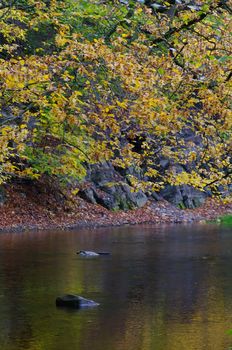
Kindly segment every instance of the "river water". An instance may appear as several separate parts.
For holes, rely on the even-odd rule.
[[[227,333],[232,327],[232,229],[211,225],[176,225],[174,226],[144,226],[87,230],[57,231],[17,233],[0,233],[0,350],[171,350],[232,350],[232,336]],[[56,297],[68,293],[74,293],[99,302],[99,307],[77,311],[56,308],[55,301]],[[82,258],[75,253],[81,249],[111,252],[111,255],[94,258]]]

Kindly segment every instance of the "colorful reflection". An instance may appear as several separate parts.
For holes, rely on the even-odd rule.
[[[59,350],[64,349],[87,350],[229,350],[232,346],[232,337],[226,333],[232,326],[232,236],[229,229],[210,225],[177,226],[147,226],[77,231],[33,232],[19,234],[1,233],[0,241],[0,350]],[[100,302],[100,307],[90,310],[72,311],[57,309],[55,305],[55,297],[67,293],[75,293]],[[87,259],[74,254],[81,249],[110,251],[112,255],[98,258]]]

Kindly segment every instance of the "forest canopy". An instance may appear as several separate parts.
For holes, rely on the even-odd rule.
[[[232,44],[232,3],[226,0],[198,1],[155,1],[53,0],[2,0],[0,7],[0,184],[17,177],[37,179],[45,174],[65,183],[83,179],[90,164],[109,161],[116,167],[123,169],[133,166],[143,170],[144,178],[142,182],[131,174],[130,183],[136,188],[144,188],[158,192],[165,182],[172,185],[189,184],[203,191],[207,187],[215,190],[225,188],[231,184],[232,168],[232,135],[231,94],[232,66],[231,62]],[[166,161],[170,165],[165,168],[161,165]]]

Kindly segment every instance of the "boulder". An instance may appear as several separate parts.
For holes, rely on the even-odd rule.
[[[96,185],[99,186],[104,186],[105,183],[114,182],[118,182],[123,180],[123,178],[115,169],[113,165],[109,162],[103,162],[101,163],[95,164],[90,167],[88,171],[87,179],[88,179]]]
[[[140,190],[136,192],[133,192],[131,187],[126,184],[125,184],[121,186],[126,195],[128,202],[130,202],[132,206],[132,207],[137,208],[135,207],[139,208],[143,207],[146,203],[148,199],[144,192]]]
[[[141,207],[145,205],[148,199],[146,195],[141,190],[137,192],[133,192],[132,187],[128,184],[127,179],[127,175],[120,173],[118,169],[114,168],[112,164],[108,162],[104,162],[104,163],[92,165],[88,170],[88,173],[86,179],[86,183],[84,183],[82,188],[78,191],[79,196],[91,203],[95,204],[97,203],[110,210],[127,210],[136,208]],[[130,173],[132,170],[130,167]]]
[[[147,197],[141,190],[137,192],[133,192],[131,187],[125,183],[115,183],[114,184],[110,183],[109,184],[105,183],[101,185],[95,186],[97,185],[92,184],[90,188],[79,191],[79,195],[86,200],[94,204],[99,204],[106,208],[110,210],[127,210],[135,208],[139,208],[145,205],[148,199]]]
[[[5,200],[5,193],[3,187],[0,187],[0,206],[4,204]]]
[[[161,201],[163,198],[160,194],[156,192],[152,192],[151,195],[151,199],[157,201]]]
[[[81,250],[77,252],[78,255],[86,257],[97,257],[101,256],[110,255],[110,253],[108,252],[97,252],[91,251]]]
[[[162,198],[175,205],[181,208],[188,208],[192,209],[200,206],[203,204],[207,197],[206,193],[196,189],[193,187],[189,185],[184,185],[176,186],[166,185],[165,188],[161,190],[160,194]]]
[[[102,163],[91,165],[88,169],[86,180],[79,192],[79,196],[94,204],[99,204],[110,210],[127,210],[144,207],[148,200],[148,195],[141,190],[134,192],[130,180],[130,175],[132,175],[139,179],[144,181],[148,180],[144,174],[143,169],[131,166],[126,169],[122,169],[115,167],[109,162]],[[155,192],[150,194],[150,199],[158,201],[164,199],[178,207],[183,208],[195,208],[202,205],[210,193],[201,191],[189,185],[174,186],[166,185],[159,193]],[[184,167],[180,164],[171,164],[169,160],[164,157],[160,159],[161,174],[170,169],[177,174],[178,174],[184,171],[191,171],[191,167],[195,164],[190,164]],[[189,140],[194,139],[195,142],[200,142],[190,130],[185,130],[184,136]]]
[[[77,295],[67,294],[68,295],[61,296],[56,298],[56,306],[59,307],[65,307],[78,309],[83,308],[94,307],[99,305],[99,304],[91,300],[83,298],[83,297]]]
[[[90,187],[87,188],[79,190],[78,194],[79,194],[80,197],[89,202],[93,204],[94,204],[98,203],[96,201],[96,193],[94,189]]]

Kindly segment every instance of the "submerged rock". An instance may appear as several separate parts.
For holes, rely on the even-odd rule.
[[[76,253],[82,256],[91,257],[93,257],[103,255],[108,255],[111,253],[107,252],[99,252],[89,251],[81,250]]]
[[[86,299],[82,297],[77,295],[67,294],[68,295],[61,296],[56,298],[56,306],[59,307],[66,307],[75,308],[77,309],[82,308],[95,307],[99,305],[99,304],[92,300]]]

